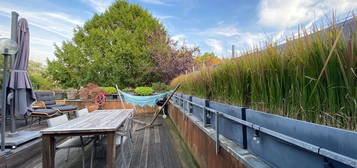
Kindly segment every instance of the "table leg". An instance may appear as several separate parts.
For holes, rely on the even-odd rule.
[[[115,167],[116,153],[116,139],[115,132],[111,132],[107,134],[107,154],[106,159],[107,163],[105,164],[107,164],[107,168],[113,168]]]
[[[47,135],[42,135],[42,160],[43,168],[54,168],[55,166],[55,151],[56,153],[55,144],[55,138],[53,136]]]

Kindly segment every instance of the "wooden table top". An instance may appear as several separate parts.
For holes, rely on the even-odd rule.
[[[116,131],[124,122],[128,118],[129,114],[135,111],[132,109],[120,109],[118,110],[97,110],[88,114],[88,115],[76,118],[65,123],[60,125],[41,130],[41,134],[66,134],[87,133],[103,133],[107,132]]]

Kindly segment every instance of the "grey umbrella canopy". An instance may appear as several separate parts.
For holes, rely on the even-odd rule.
[[[29,30],[27,21],[22,17],[18,22],[17,40],[18,46],[18,51],[13,60],[10,71],[8,86],[14,94],[14,110],[16,117],[23,117],[29,114],[32,110],[31,105],[35,99],[35,97],[32,89],[32,85],[27,72],[28,65],[29,59]]]

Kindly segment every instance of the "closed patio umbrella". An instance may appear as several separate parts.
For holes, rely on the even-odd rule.
[[[27,21],[23,18],[21,18],[18,23],[17,39],[18,47],[18,51],[16,55],[12,62],[11,67],[9,78],[8,86],[14,94],[13,99],[13,110],[15,117],[22,118],[30,114],[32,110],[31,105],[35,100],[35,97],[32,89],[32,85],[27,71],[29,59],[29,30]]]

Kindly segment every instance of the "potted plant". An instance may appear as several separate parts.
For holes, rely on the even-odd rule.
[[[82,87],[79,92],[79,94],[78,94],[80,99],[82,100],[86,100],[90,99],[90,90],[86,87],[82,88],[84,87]]]
[[[117,99],[116,89],[113,87],[101,87],[107,94],[105,95],[107,100],[110,100]]]
[[[153,94],[154,92],[154,90],[150,87],[136,87],[134,91],[136,95],[143,96],[149,96]]]
[[[52,90],[54,91],[55,100],[61,100],[65,99],[65,90],[57,88],[57,89]]]
[[[68,88],[67,90],[66,88],[67,98],[67,99],[74,100],[72,99],[76,99],[77,93],[77,89],[72,88]]]

